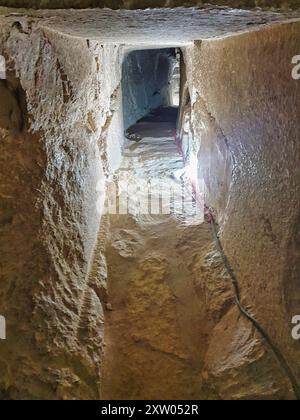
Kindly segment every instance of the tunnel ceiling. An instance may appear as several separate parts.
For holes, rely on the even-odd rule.
[[[115,9],[121,8],[134,9],[152,7],[166,7],[189,6],[201,6],[209,2],[201,0],[0,0],[0,6],[25,8],[48,9],[81,8],[109,7]],[[220,6],[226,6],[238,8],[248,8],[261,7],[266,9],[271,8],[280,8],[285,9],[290,8],[295,9],[300,7],[300,0],[210,0],[209,4]]]
[[[25,11],[18,9],[0,9],[1,19],[5,19],[6,23],[10,21],[14,23],[17,19],[21,21],[37,21],[41,27],[73,36],[98,40],[104,43],[123,44],[136,44],[165,46],[172,45],[184,45],[195,40],[221,36],[236,32],[254,30],[259,27],[273,23],[286,21],[300,18],[300,11],[280,11],[245,10],[211,6],[204,6],[195,8],[176,8],[138,10],[118,10],[104,9],[82,10],[51,10]]]

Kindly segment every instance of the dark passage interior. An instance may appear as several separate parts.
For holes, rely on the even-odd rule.
[[[175,130],[177,118],[179,101],[180,81],[180,54],[178,50],[174,48],[156,49],[140,50],[131,52],[125,57],[122,68],[122,80],[123,112],[125,135],[128,140],[139,141],[144,136],[150,134],[151,126],[149,123],[154,122],[161,123],[160,127],[163,131],[167,126]],[[162,134],[156,133],[160,137]]]

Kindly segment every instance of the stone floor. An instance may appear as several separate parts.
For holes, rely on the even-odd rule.
[[[193,270],[195,266],[195,254],[211,242],[209,229],[196,209],[188,179],[183,180],[183,163],[173,139],[174,125],[177,117],[171,112],[166,111],[144,119],[132,128],[143,139],[137,143],[129,142],[125,150],[123,164],[117,175],[119,182],[126,174],[130,188],[147,188],[147,183],[151,185],[152,200],[161,193],[167,195],[170,189],[174,195],[174,199],[168,212],[168,198],[159,210],[156,202],[150,214],[142,214],[146,208],[148,195],[144,190],[141,196],[135,193],[129,194],[129,207],[131,214],[117,215],[110,215],[110,235],[107,248],[109,309],[106,314],[105,340],[106,346],[103,376],[103,397],[111,399],[158,399],[162,398],[187,399],[199,398],[201,394],[201,385],[200,374],[202,363],[203,351],[206,342],[202,323],[203,309],[202,300],[197,293]],[[182,196],[186,191],[185,207],[182,211]]]

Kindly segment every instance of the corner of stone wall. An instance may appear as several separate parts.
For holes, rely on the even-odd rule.
[[[104,302],[106,267],[98,244],[101,215],[97,206],[99,190],[104,178],[99,139],[105,142],[106,117],[111,111],[114,93],[120,82],[120,66],[117,46],[103,46],[89,40],[72,38],[40,27],[39,22],[23,18],[16,26],[14,17],[1,20],[0,53],[7,57],[16,79],[1,81],[0,89],[6,106],[0,103],[1,190],[0,195],[2,237],[0,263],[4,268],[0,291],[1,309],[7,320],[7,340],[1,345],[0,360],[0,389],[8,398],[75,399],[98,399],[100,390],[104,318],[102,306]],[[26,127],[24,123],[24,104],[18,92],[24,92]],[[116,135],[121,144],[122,133],[115,131]],[[94,256],[98,250],[97,260],[101,262],[95,265]],[[111,74],[111,79],[107,81],[107,74]]]

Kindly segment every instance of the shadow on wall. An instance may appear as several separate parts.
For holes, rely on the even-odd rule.
[[[171,79],[176,58],[176,54],[175,49],[157,49],[155,50],[144,50],[134,51],[128,54],[124,61],[122,69],[122,86],[123,104],[124,126],[125,130],[140,119],[146,115],[152,110],[162,106],[166,106],[170,105],[170,99]]]
[[[18,132],[22,130],[24,124],[22,112],[25,108],[25,104],[24,93],[22,92],[17,80],[12,79],[10,80],[0,80],[0,128],[6,130],[10,130],[14,132]]]

